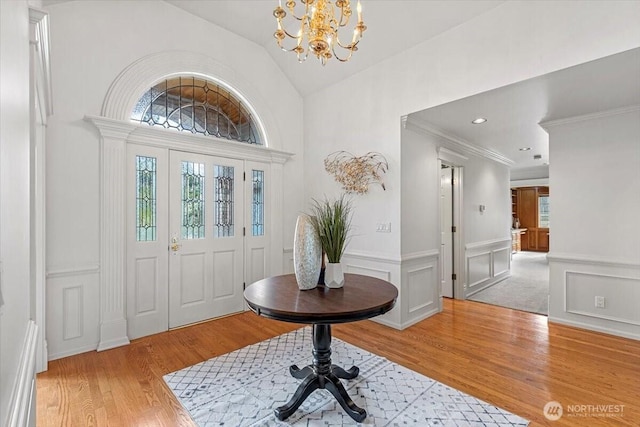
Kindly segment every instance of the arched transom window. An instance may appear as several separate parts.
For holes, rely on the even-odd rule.
[[[138,101],[132,112],[131,121],[157,126],[233,140],[251,144],[264,145],[256,121],[245,104],[224,87],[214,82],[196,77],[174,77],[160,82],[146,91]]]

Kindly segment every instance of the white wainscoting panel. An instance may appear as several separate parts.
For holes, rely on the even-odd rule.
[[[401,270],[402,274],[401,295],[401,329],[408,327],[442,310],[440,291],[439,268],[440,250],[432,250],[418,253],[403,255]]]
[[[96,349],[99,341],[99,315],[100,311],[99,300],[99,271],[97,266],[63,269],[52,271],[47,274],[47,329],[46,333],[49,353],[49,360],[52,360]]]
[[[548,257],[550,269],[550,290],[549,321],[640,340],[640,263],[634,263],[624,260],[599,259],[592,257],[550,253]],[[603,297],[605,302],[602,308],[596,307],[596,297]]]
[[[465,247],[466,254],[465,256],[466,260],[465,264],[466,272],[465,296],[468,297],[509,277],[510,276],[511,256],[511,238],[506,238],[468,244]]]
[[[511,246],[506,248],[500,249],[493,251],[493,276],[500,276],[506,274],[510,274],[511,256]]]
[[[585,273],[570,271],[565,272],[565,308],[567,312],[576,314],[632,324],[640,326],[640,279],[600,274]],[[604,308],[595,308],[595,296],[602,296],[605,300]],[[635,300],[637,304],[628,304],[627,299]]]
[[[403,296],[400,287],[400,265],[399,261],[383,255],[376,254],[358,253],[350,252],[343,255],[342,262],[345,273],[359,274],[374,277],[388,281],[398,287],[399,291],[399,295],[395,307],[391,310],[383,315],[370,319],[377,322],[397,329],[401,329],[401,309]]]
[[[375,268],[365,267],[352,264],[348,263],[344,263],[344,272],[349,273],[363,275],[377,278],[386,281],[390,281],[391,274],[391,270],[386,270]]]
[[[429,285],[433,280],[433,275],[435,274],[435,270],[433,266],[426,266],[408,270],[407,275],[408,281],[407,285],[409,298],[408,303],[408,311],[410,315],[431,305],[432,306],[437,303],[433,293],[428,291],[429,289]]]
[[[70,286],[62,289],[63,323],[62,327],[63,331],[63,340],[67,341],[73,339],[81,337],[84,333],[83,292],[83,287],[79,285],[77,286]]]
[[[467,265],[468,291],[472,293],[476,290],[477,287],[484,287],[481,285],[486,285],[491,278],[492,274],[491,273],[491,252],[486,252],[467,257]]]

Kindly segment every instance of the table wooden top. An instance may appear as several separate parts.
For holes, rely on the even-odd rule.
[[[297,323],[334,324],[363,320],[383,314],[392,309],[395,304],[398,294],[397,288],[392,284],[386,281],[372,277],[354,274],[344,274],[345,282],[342,288],[329,288],[322,285],[310,290],[299,290],[294,274],[264,278],[248,286],[244,292],[244,297],[251,309],[259,315],[278,320]]]

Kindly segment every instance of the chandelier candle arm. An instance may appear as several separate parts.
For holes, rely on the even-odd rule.
[[[358,50],[357,46],[361,39],[363,33],[366,29],[362,17],[362,7],[359,0],[357,4],[357,11],[358,21],[353,31],[353,36],[349,44],[343,44],[339,38],[340,29],[348,25],[352,12],[350,0],[299,0],[304,6],[304,15],[296,16],[295,9],[297,3],[293,0],[288,0],[285,5],[289,12],[282,7],[282,0],[279,0],[278,6],[274,9],[273,14],[277,21],[277,29],[274,36],[280,49],[287,52],[295,52],[299,62],[305,61],[311,51],[325,66],[327,61],[333,57],[342,62],[347,62],[354,52]],[[295,20],[299,21],[299,31],[295,36],[288,31],[284,22],[287,15],[291,15]],[[294,47],[288,48],[284,46],[284,39],[289,39],[295,42]],[[339,56],[336,46],[344,50],[345,56]],[[339,19],[335,18],[339,12]]]

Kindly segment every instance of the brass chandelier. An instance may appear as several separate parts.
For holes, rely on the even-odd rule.
[[[284,51],[297,53],[298,62],[303,62],[311,52],[320,60],[323,66],[332,56],[343,63],[349,61],[353,53],[358,50],[357,46],[366,28],[362,19],[362,10],[359,0],[357,4],[358,21],[353,31],[353,35],[350,42],[346,44],[340,41],[338,34],[339,30],[347,26],[352,13],[350,0],[299,0],[304,7],[304,15],[298,17],[295,13],[296,1],[288,0],[285,5],[289,12],[299,23],[299,30],[295,36],[284,29],[283,20],[288,14],[282,6],[282,0],[279,0],[279,5],[275,8],[273,13],[277,20],[278,27],[274,34],[279,47]],[[294,40],[296,44],[291,48],[286,48],[282,42],[287,38]],[[339,56],[337,51],[345,56]]]

